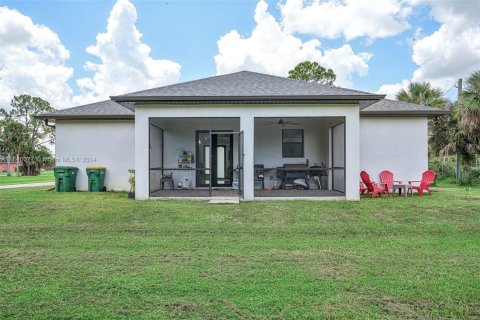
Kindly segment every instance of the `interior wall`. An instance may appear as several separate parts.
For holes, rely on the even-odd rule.
[[[196,130],[209,130],[211,124],[212,130],[221,130],[238,132],[240,126],[238,118],[214,118],[210,121],[206,118],[157,118],[150,120],[156,125],[164,129],[163,133],[164,149],[164,168],[177,168],[177,153],[179,148],[183,148],[184,151],[192,152],[194,155],[194,163],[192,163],[192,168],[195,168],[197,159],[196,150]],[[166,170],[164,173],[168,173],[172,172],[175,185],[183,181],[183,178],[188,178],[191,182],[192,187],[195,187],[195,171]],[[233,144],[233,167],[238,166],[238,140],[236,135],[234,135]],[[150,184],[150,190],[158,190],[160,185],[160,178],[161,174],[159,171],[155,176],[156,178]],[[152,145],[153,148],[153,141],[151,141]]]
[[[346,124],[342,123],[332,127],[332,167],[345,167],[345,125]],[[333,189],[335,190],[345,192],[345,179],[344,170],[333,170],[333,176],[332,174],[333,182]]]
[[[276,118],[255,118],[255,164],[264,164],[265,167],[279,167],[285,164],[305,163],[308,158],[310,166],[316,163],[320,165],[323,161],[327,166],[328,156],[328,126],[323,126],[319,119],[311,118],[289,118],[285,120],[301,123],[301,125],[286,125],[284,126],[270,123],[280,120]],[[304,157],[298,158],[282,158],[282,129],[304,129]]]
[[[321,165],[322,161],[327,168],[329,164],[329,128],[334,124],[339,122],[341,118],[334,117],[326,118],[285,118],[282,120],[300,123],[300,125],[286,125],[284,126],[272,123],[278,122],[279,118],[255,118],[255,164],[262,164],[267,168],[281,167],[286,164],[306,163],[307,158],[309,161],[309,165],[312,166],[316,164]],[[304,157],[298,158],[282,158],[282,129],[304,129]],[[274,172],[265,172],[265,188],[273,187]]]

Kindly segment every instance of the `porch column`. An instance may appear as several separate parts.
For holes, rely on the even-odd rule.
[[[243,173],[244,181],[243,180],[244,191],[243,189],[244,200],[254,200],[254,117],[249,115],[244,115],[240,117],[240,130],[243,131],[244,147],[244,154]]]
[[[148,199],[149,197],[149,122],[148,116],[143,115],[141,110],[136,110],[135,121],[135,199]]]
[[[345,192],[346,200],[359,200],[360,198],[358,187],[360,170],[360,123],[359,110],[358,108],[353,112],[348,114],[345,118]]]

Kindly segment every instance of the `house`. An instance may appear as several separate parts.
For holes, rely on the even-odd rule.
[[[11,161],[8,161],[7,156],[4,156],[0,155],[0,172],[8,172],[8,167],[10,167],[10,172],[13,173],[16,171],[16,166],[15,159],[11,159]]]
[[[56,165],[71,165],[81,168],[77,181],[77,190],[87,190],[85,168],[89,165],[107,166],[106,187],[115,190],[129,190],[127,169],[136,168],[136,199],[187,197],[203,199],[234,196],[246,200],[280,198],[331,199],[358,200],[359,171],[366,170],[376,180],[381,170],[388,169],[395,173],[396,180],[417,180],[428,165],[428,118],[445,112],[437,109],[385,99],[384,95],[375,94],[246,71],[223,75],[116,96],[109,100],[43,114],[38,117],[56,123]]]

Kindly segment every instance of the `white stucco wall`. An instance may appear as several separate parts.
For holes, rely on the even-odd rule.
[[[423,171],[427,170],[428,166],[428,122],[426,117],[362,117],[360,121],[360,164],[361,170],[367,171],[373,181],[379,181],[379,173],[383,170],[389,170],[394,173],[395,180],[401,180],[405,182],[409,180],[419,180]]]
[[[63,166],[74,166],[79,168],[76,185],[77,190],[88,190],[87,179],[85,168],[90,165],[103,166],[107,168],[105,179],[105,184],[108,190],[129,190],[129,186],[128,182],[129,174],[127,170],[135,167],[134,156],[134,146],[135,140],[134,121],[106,120],[80,120],[76,121],[70,120],[57,120],[55,125],[56,129],[56,136],[55,151],[56,165]]]
[[[357,105],[255,105],[152,105],[136,106],[135,127],[135,155],[136,177],[136,199],[147,199],[149,195],[149,169],[149,158],[148,154],[149,146],[148,136],[149,124],[149,119],[154,117],[163,118],[198,117],[227,118],[240,118],[240,130],[244,132],[244,200],[254,200],[254,190],[253,177],[255,158],[255,118],[264,118],[275,117],[279,118],[294,117],[345,117],[346,145],[346,183],[345,198],[352,200],[359,200],[358,189],[358,180],[360,164],[359,159],[359,109]]]

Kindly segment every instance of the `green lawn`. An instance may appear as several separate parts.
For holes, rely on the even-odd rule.
[[[13,172],[11,176],[7,176],[5,172],[0,173],[0,185],[21,184],[31,183],[48,182],[54,182],[55,180],[53,171],[46,171],[39,174],[41,175],[35,176],[23,176],[17,177]]]
[[[480,312],[480,189],[474,189],[468,196],[460,187],[441,187],[431,196],[402,198],[363,199],[359,202],[266,201],[233,205],[210,205],[203,202],[173,201],[127,201],[125,193],[54,193],[42,188],[0,190],[0,318],[32,319],[61,319],[244,318],[290,319],[294,318],[427,319],[479,319]]]

